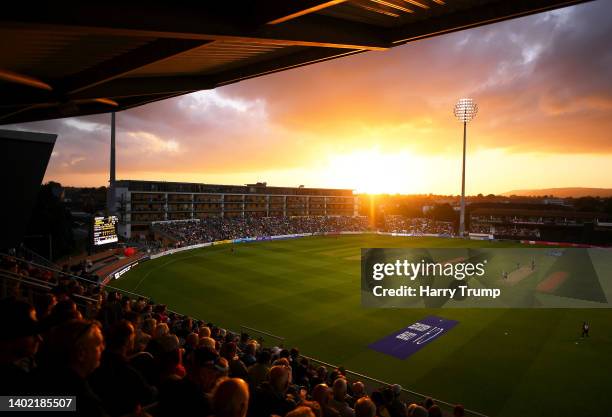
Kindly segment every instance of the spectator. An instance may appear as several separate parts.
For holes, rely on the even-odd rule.
[[[247,413],[249,401],[249,391],[248,386],[243,379],[237,378],[232,378],[221,381],[215,388],[212,395],[212,404],[215,417],[245,417]]]
[[[355,417],[376,417],[376,406],[367,396],[363,396],[357,400],[355,404]]]
[[[352,391],[351,396],[353,400],[353,406],[359,398],[366,396],[365,389],[365,385],[360,381],[356,381],[351,385]]]
[[[296,402],[291,398],[286,395],[290,381],[290,369],[284,366],[273,366],[270,370],[270,380],[264,382],[256,389],[253,402],[254,406],[250,415],[258,417],[267,417],[272,414],[283,416],[296,407]]]
[[[243,350],[243,354],[241,359],[247,368],[256,363],[257,361],[256,357],[257,345],[255,342],[252,342],[247,344]]]
[[[390,417],[390,414],[386,406],[385,401],[383,395],[380,391],[374,391],[371,395],[371,399],[375,405],[377,410],[376,413],[377,417]]]
[[[228,362],[229,366],[229,377],[235,378],[248,379],[248,374],[247,369],[245,365],[237,356],[237,346],[235,342],[230,342],[222,345],[220,355],[225,358]]]
[[[387,407],[391,416],[392,417],[406,417],[407,413],[406,405],[400,398],[402,390],[401,386],[397,384],[393,384],[389,390],[390,396],[389,400],[387,403]]]
[[[328,386],[322,383],[315,386],[312,391],[312,399],[319,404],[323,417],[340,417],[340,413],[333,408],[329,406],[329,401],[330,403],[332,393]]]
[[[104,344],[100,323],[95,321],[71,320],[57,326],[51,330],[41,346],[40,365],[34,390],[36,395],[47,395],[76,396],[78,405],[75,415],[91,417],[106,415],[97,396],[92,391],[87,381],[87,377],[99,366]]]
[[[430,407],[428,411],[428,417],[442,417],[442,413],[441,410],[438,405],[434,405]]]
[[[195,409],[203,416],[208,416],[213,412],[211,394],[218,380],[226,376],[228,371],[227,361],[212,350],[200,347],[194,351],[187,365],[187,374],[185,378],[169,380],[160,387],[160,416],[191,415]]]
[[[264,350],[259,353],[257,359],[257,363],[248,368],[248,379],[252,392],[262,383],[268,379],[270,370],[270,364],[271,356],[269,351]]]
[[[34,357],[38,350],[40,340],[39,331],[39,324],[36,318],[36,312],[30,304],[10,298],[0,300],[0,315],[5,321],[5,326],[0,335],[0,379],[0,391],[4,395],[25,393],[29,389],[30,373],[34,365]]]
[[[422,406],[418,405],[416,405],[412,410],[412,412],[411,417],[428,417],[428,413],[427,409]]]
[[[348,405],[347,400],[347,380],[341,377],[335,380],[333,384],[333,399],[329,402],[329,406],[336,409],[339,413],[341,417],[354,417],[354,410]]]
[[[465,413],[464,406],[460,404],[456,404],[453,410],[453,417],[464,417],[465,415]]]
[[[156,394],[154,388],[149,385],[138,371],[129,364],[128,357],[133,351],[135,334],[132,324],[126,320],[121,320],[113,325],[108,333],[106,349],[102,355],[101,364],[90,377],[89,381],[93,391],[99,396],[106,411],[112,416],[119,416],[137,411],[139,407],[152,403]]]

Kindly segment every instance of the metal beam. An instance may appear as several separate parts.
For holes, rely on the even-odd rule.
[[[348,0],[303,0],[299,1],[295,0],[289,2],[284,0],[282,1],[267,1],[262,4],[264,11],[260,19],[261,23],[264,23],[272,25],[283,23],[296,18],[325,9],[347,1]]]
[[[256,43],[292,46],[311,46],[373,50],[385,50],[390,46],[377,27],[370,25],[326,16],[308,15],[277,25],[263,25],[256,18],[237,14],[234,9],[214,10],[199,3],[170,9],[166,6],[153,3],[147,5],[145,19],[141,7],[130,4],[121,4],[121,13],[116,13],[115,9],[107,4],[103,7],[89,2],[79,2],[63,8],[61,4],[41,4],[34,8],[22,3],[14,3],[15,7],[3,12],[0,22],[0,26],[6,29],[32,29],[76,32],[81,33],[133,37],[176,38],[206,40],[231,40]],[[321,27],[320,23],[325,23],[326,27]]]
[[[363,50],[350,50],[338,48],[334,49],[309,48],[307,50],[262,62],[245,67],[219,73],[213,75],[212,79],[216,86],[220,86],[251,78],[311,64],[364,52]]]
[[[449,14],[410,23],[402,27],[390,30],[387,34],[395,46],[417,40],[498,22],[510,19],[543,12],[587,2],[593,0],[567,0],[563,1],[555,0],[499,0],[486,3],[480,6],[468,8]]]
[[[59,82],[60,87],[59,89],[67,95],[76,93],[127,74],[144,66],[169,59],[179,54],[196,49],[213,41],[208,41],[185,39],[158,39],[154,41],[104,62],[94,67],[72,76],[65,82]]]

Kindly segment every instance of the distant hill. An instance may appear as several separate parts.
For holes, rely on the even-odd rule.
[[[532,189],[522,190],[514,190],[501,194],[505,196],[515,195],[520,196],[535,196],[552,195],[559,198],[592,196],[607,197],[612,197],[612,188],[598,188],[576,187],[567,187],[565,188]]]

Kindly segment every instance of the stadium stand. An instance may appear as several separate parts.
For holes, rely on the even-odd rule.
[[[385,215],[384,232],[401,233],[405,233],[415,235],[421,235],[430,234],[454,236],[455,235],[453,222],[438,221],[426,218],[411,218],[403,216],[393,215]]]
[[[299,233],[319,233],[362,232],[368,230],[368,219],[363,217],[337,216],[333,217],[315,216],[303,216],[301,217],[276,217],[254,218],[210,218],[178,222],[168,221],[154,224],[153,228],[166,236],[172,237],[177,242],[177,246],[186,246],[201,243],[248,237],[275,236]]]
[[[333,416],[371,416],[372,407],[376,407],[376,415],[394,417],[441,415],[433,401],[405,402],[400,395],[403,391],[398,385],[367,386],[342,367],[327,367],[299,353],[297,348],[270,347],[244,333],[232,332],[213,323],[172,312],[165,306],[136,294],[121,293],[100,286],[82,269],[75,276],[4,254],[0,261],[1,292],[0,314],[9,321],[1,339],[2,393],[25,395],[77,395],[80,405],[75,415],[100,416],[173,416],[196,412],[202,415],[256,417],[274,415],[294,417],[298,415]]]

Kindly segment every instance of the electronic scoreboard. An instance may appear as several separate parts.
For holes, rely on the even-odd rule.
[[[93,245],[102,245],[111,243],[118,242],[118,237],[116,227],[118,220],[117,216],[111,216],[107,217],[94,217],[93,232]]]

